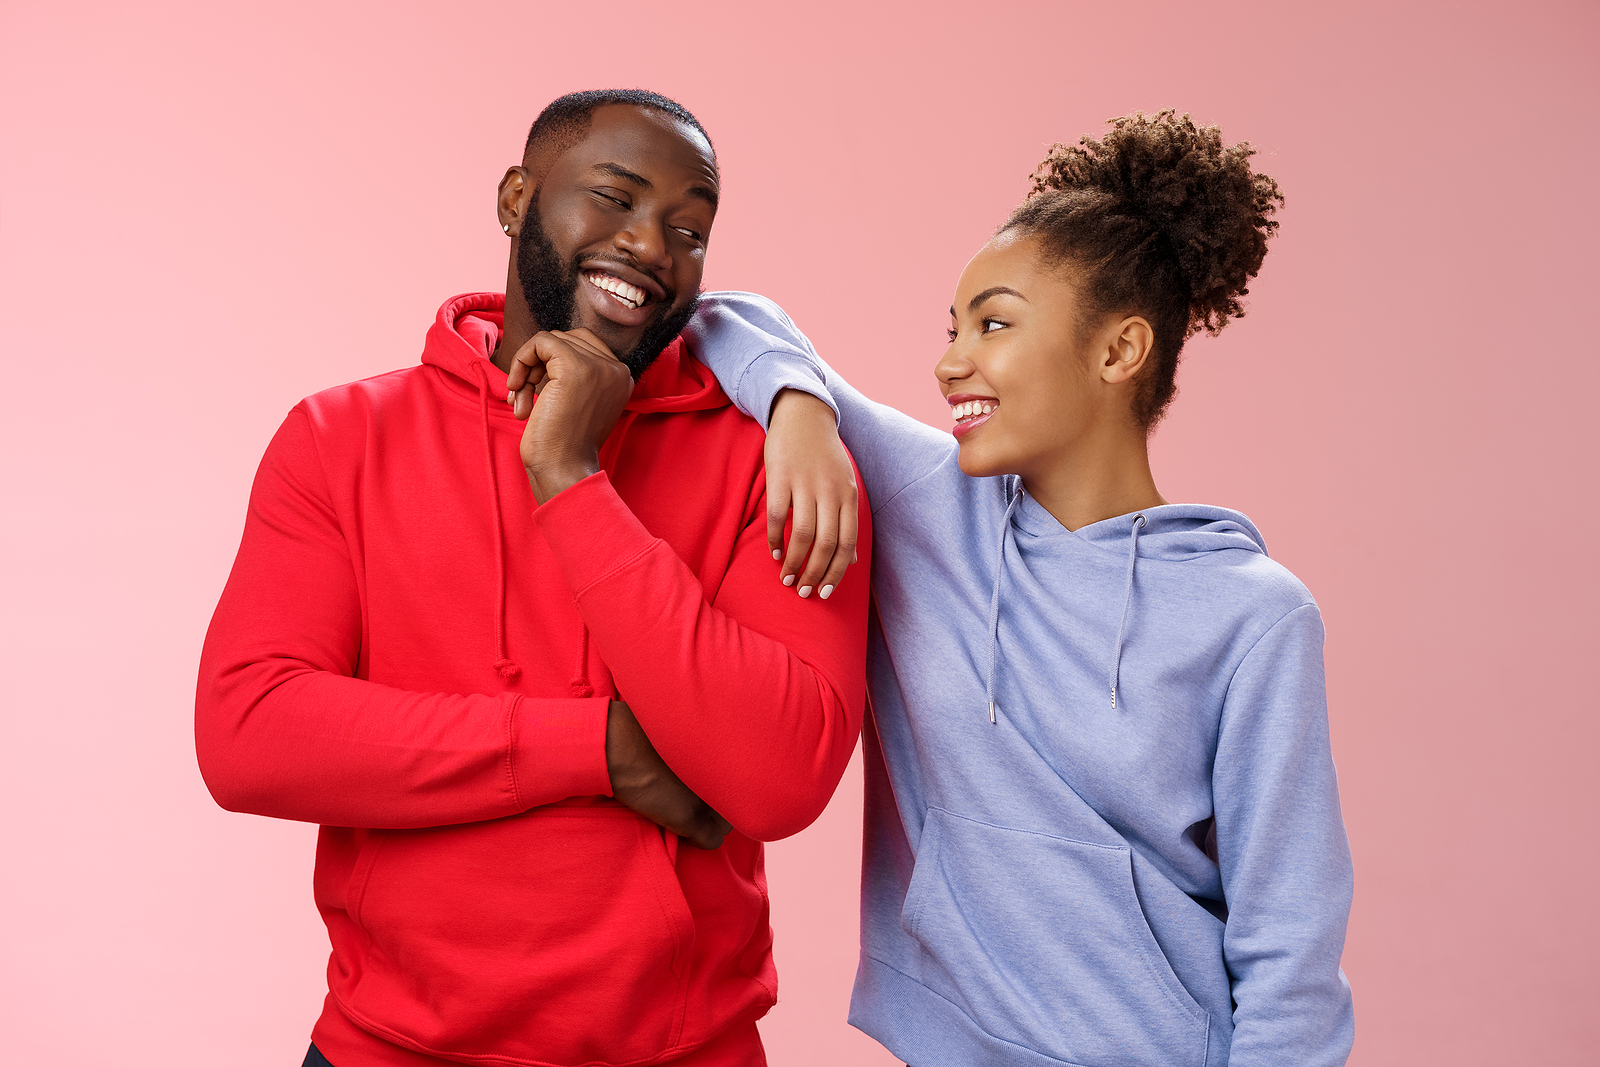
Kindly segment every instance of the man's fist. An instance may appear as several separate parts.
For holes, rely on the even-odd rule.
[[[609,704],[606,737],[606,758],[614,799],[697,847],[708,850],[718,848],[732,827],[689,789],[661,759],[626,703],[613,699]]]
[[[514,354],[507,381],[516,416],[528,420],[519,451],[536,499],[540,503],[600,470],[598,451],[631,396],[634,383],[628,368],[590,331],[582,328],[570,331],[537,333]]]

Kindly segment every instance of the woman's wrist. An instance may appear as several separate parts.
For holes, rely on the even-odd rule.
[[[837,420],[833,410],[826,402],[805,391],[788,388],[780,392],[773,402],[768,419],[769,432],[778,429],[781,419],[785,425],[813,420],[824,421],[830,427],[836,428]]]

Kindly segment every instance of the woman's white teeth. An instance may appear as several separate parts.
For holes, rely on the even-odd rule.
[[[615,296],[623,303],[633,308],[641,307],[647,301],[647,294],[639,288],[607,274],[587,274],[587,280],[594,286]]]
[[[997,407],[997,402],[989,400],[977,400],[960,403],[952,406],[952,416],[957,421],[961,421],[971,418],[992,413]]]

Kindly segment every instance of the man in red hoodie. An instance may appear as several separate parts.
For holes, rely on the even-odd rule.
[[[761,842],[798,832],[821,812],[844,770],[862,719],[867,582],[823,578],[810,604],[783,590],[769,553],[761,429],[736,411],[678,336],[694,309],[719,190],[715,155],[700,125],[679,104],[647,92],[609,91],[565,96],[540,114],[523,160],[499,185],[498,218],[513,242],[506,292],[450,299],[428,333],[421,364],[317,394],[295,406],[271,443],[256,477],[240,551],[206,639],[198,687],[195,737],[204,778],[224,808],[320,823],[313,892],[332,939],[327,998],[306,1063],[344,1066],[750,1064],[765,1062],[754,1023],[776,1000]]]

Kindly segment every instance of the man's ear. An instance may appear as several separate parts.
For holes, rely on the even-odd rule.
[[[1144,317],[1135,315],[1123,319],[1103,335],[1107,340],[1100,372],[1101,380],[1113,385],[1125,382],[1137,375],[1148,360],[1153,347],[1153,328]]]
[[[498,187],[497,206],[498,220],[507,235],[517,237],[525,218],[533,188],[527,169],[521,165],[508,168]]]

